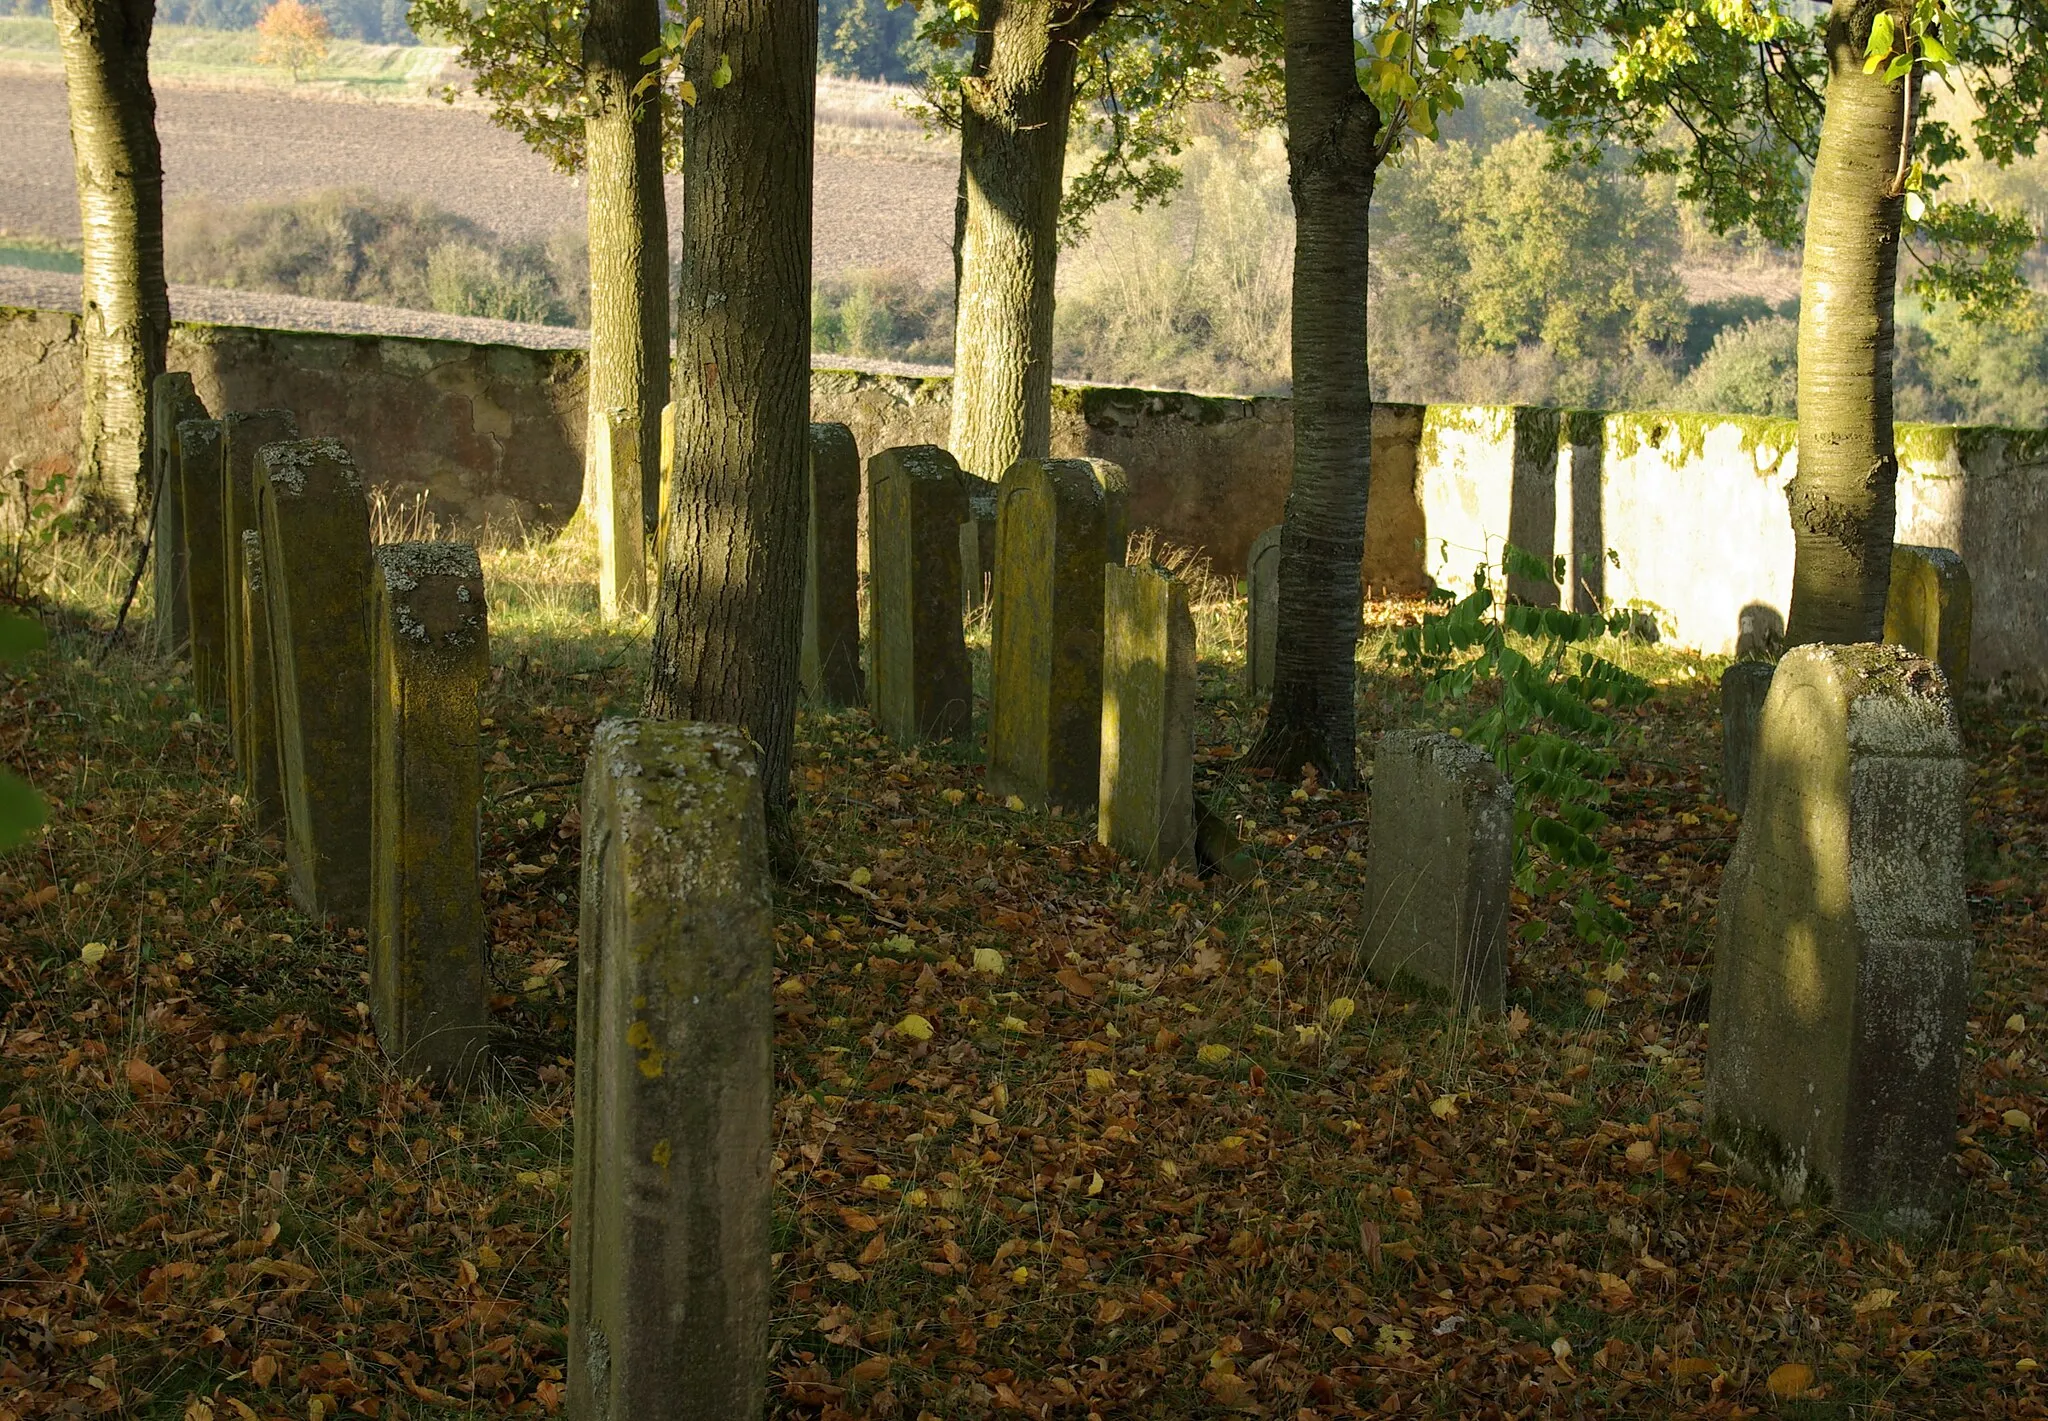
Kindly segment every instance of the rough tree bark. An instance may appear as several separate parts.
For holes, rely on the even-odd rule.
[[[1366,285],[1370,208],[1379,154],[1380,114],[1358,85],[1354,68],[1351,0],[1287,0],[1285,11],[1285,98],[1291,194],[1296,218],[1291,349],[1293,375],[1294,465],[1282,532],[1274,684],[1265,727],[1247,760],[1291,779],[1311,764],[1329,784],[1355,784],[1355,656],[1362,628],[1361,568],[1370,467],[1372,409],[1368,376]]]
[[[657,85],[635,98],[634,89],[652,67],[641,60],[659,45],[659,0],[591,0],[583,36],[586,98],[585,142],[592,325],[587,404],[593,418],[608,409],[625,409],[639,421],[643,519],[651,532],[659,515],[660,415],[668,397],[669,311],[668,222],[663,173],[661,94]],[[589,455],[600,443],[587,433],[582,509],[594,511],[596,470]]]
[[[162,166],[148,62],[155,0],[55,0],[52,7],[64,61],[83,241],[82,322],[84,357],[79,486],[84,496],[127,516],[134,513],[145,476],[150,382],[164,370],[170,318],[163,263]]]
[[[691,46],[699,101],[685,127],[673,498],[657,603],[649,714],[739,724],[758,745],[772,850],[785,868],[792,860],[789,781],[797,686],[809,430],[809,303],[816,8],[777,0],[710,0],[699,9],[706,26]],[[709,71],[722,55],[730,65],[730,83],[714,89]]]
[[[962,82],[961,151],[964,215],[956,226],[956,329],[950,447],[963,470],[997,480],[1017,458],[1049,456],[1054,290],[1058,248],[1058,222],[1079,46],[1115,10],[1115,0],[982,0],[970,72]]]
[[[1894,296],[1903,201],[1900,156],[1907,134],[1908,81],[1891,83],[1862,71],[1873,16],[1892,7],[1904,33],[1907,14],[1896,6],[1864,0],[1834,0],[1827,29],[1830,69],[1820,143],[1809,192],[1798,343],[1798,459],[1788,498],[1795,541],[1794,583],[1786,633],[1788,644],[1869,642],[1881,639],[1894,533],[1897,464],[1893,428]]]

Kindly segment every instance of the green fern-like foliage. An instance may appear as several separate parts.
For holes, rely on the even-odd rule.
[[[26,841],[46,820],[47,808],[39,794],[21,778],[0,770],[0,850],[13,848]],[[14,660],[40,649],[47,643],[44,628],[39,621],[12,614],[0,613],[0,661]]]

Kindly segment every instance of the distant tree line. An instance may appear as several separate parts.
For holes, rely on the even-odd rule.
[[[415,44],[419,41],[406,22],[407,0],[309,0],[310,4],[324,14],[334,37],[369,43]],[[161,0],[155,8],[155,23],[232,30],[252,29],[271,0]],[[51,14],[49,0],[0,0],[0,15],[45,16]]]

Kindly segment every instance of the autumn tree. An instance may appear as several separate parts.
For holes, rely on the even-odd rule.
[[[302,71],[317,66],[328,54],[332,37],[326,15],[301,0],[277,0],[257,19],[256,30],[260,38],[256,63],[287,66],[296,84]]]
[[[84,348],[79,474],[83,495],[125,515],[135,512],[148,439],[149,386],[165,366],[170,317],[163,262],[162,167],[148,63],[155,0],[53,0],[52,10],[63,56],[81,222],[83,257],[81,321]]]

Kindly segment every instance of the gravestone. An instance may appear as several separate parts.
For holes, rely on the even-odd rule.
[[[596,730],[584,787],[568,1348],[569,1416],[717,1421],[763,1414],[769,1344],[774,943],[761,789],[750,746],[739,730],[689,723],[613,719]]]
[[[189,372],[166,372],[155,377],[150,386],[150,426],[147,475],[154,504],[152,520],[154,639],[156,653],[168,657],[184,654],[189,644],[185,582],[184,524],[175,462],[177,426],[184,421],[208,419],[210,413],[196,395]]]
[[[1196,681],[1195,637],[1185,584],[1154,569],[1104,564],[1103,663],[1101,699],[1098,840],[1150,872],[1174,863],[1194,867],[1193,731]]]
[[[1247,559],[1247,618],[1246,671],[1249,691],[1254,700],[1269,697],[1274,683],[1279,599],[1279,564],[1282,527],[1278,526],[1263,531],[1254,541]]]
[[[222,541],[224,476],[222,426],[218,420],[185,420],[177,426],[177,449],[173,460],[183,532],[188,643],[197,703],[209,712],[223,711],[227,704],[228,607],[229,569]]]
[[[231,411],[221,416],[224,477],[221,540],[225,560],[229,615],[226,620],[227,695],[230,730],[245,788],[250,786],[250,767],[239,759],[243,742],[241,722],[246,713],[248,691],[244,672],[249,660],[240,645],[244,618],[239,614],[237,590],[242,573],[243,534],[256,529],[255,462],[262,446],[298,438],[295,417],[286,410],[268,409],[253,412]]]
[[[1773,677],[1773,663],[1758,661],[1737,661],[1724,670],[1720,682],[1720,701],[1723,733],[1722,792],[1725,804],[1739,815],[1743,811],[1753,764],[1759,723]]]
[[[1128,530],[1127,487],[1123,469],[1101,460],[1023,459],[1012,465],[1000,484],[997,532],[997,572],[991,631],[991,687],[987,784],[998,797],[1018,796],[1028,804],[1083,811],[1094,806],[1099,791],[1103,642],[1104,564],[1122,564]]]
[[[345,447],[333,440],[304,440],[266,446],[258,456],[258,492],[278,731],[280,782],[286,813],[286,849],[295,898],[308,913],[331,917],[344,927],[368,927],[369,902],[371,658],[368,636],[371,564],[368,511],[362,479]]]
[[[373,549],[372,866],[369,948],[373,1018],[381,1048],[404,1072],[466,1080],[484,1046],[487,1027],[486,928],[481,892],[480,810],[482,794],[480,699],[489,668],[484,581],[476,549],[464,543],[392,543]]]
[[[863,692],[860,663],[857,550],[860,471],[858,450],[851,432],[843,423],[810,424],[808,516],[803,614],[799,664],[801,685],[812,704],[836,709],[862,704]]]
[[[245,794],[258,834],[283,834],[285,817],[279,774],[274,679],[260,531],[251,528],[240,535],[242,566],[236,594],[237,652],[240,658],[241,711],[233,728],[237,760],[244,778]]]
[[[1972,584],[1962,556],[1946,548],[1898,544],[1894,546],[1883,638],[1937,664],[1948,679],[1953,692],[1960,692],[1967,681],[1973,614]]]
[[[1366,868],[1366,970],[1374,980],[1390,984],[1406,978],[1445,996],[1461,1011],[1499,1011],[1504,1004],[1507,922],[1513,863],[1514,800],[1512,787],[1488,754],[1450,735],[1398,730],[1381,736],[1372,771],[1370,840]]]
[[[958,528],[965,519],[965,492],[957,464],[948,452],[930,444],[887,449],[869,459],[869,696],[882,730],[901,745],[964,734],[972,722],[972,682],[962,623]]]
[[[589,421],[594,498],[592,517],[599,553],[599,601],[602,620],[612,623],[647,611],[646,536],[642,514],[643,495],[638,424],[625,410],[592,410]]]
[[[1892,1230],[1917,1231],[1932,1223],[1946,1203],[1973,958],[1963,883],[1963,828],[1968,775],[1945,682],[1931,663],[1893,646],[1809,646],[1794,648],[1779,662],[1764,710],[1745,814],[1720,892],[1706,1100],[1710,1133],[1741,1166],[1790,1203],[1815,1202]]]
[[[998,485],[994,481],[963,471],[962,478],[967,491],[968,516],[959,526],[963,610],[970,613],[988,604],[991,599],[996,563],[998,511]]]

